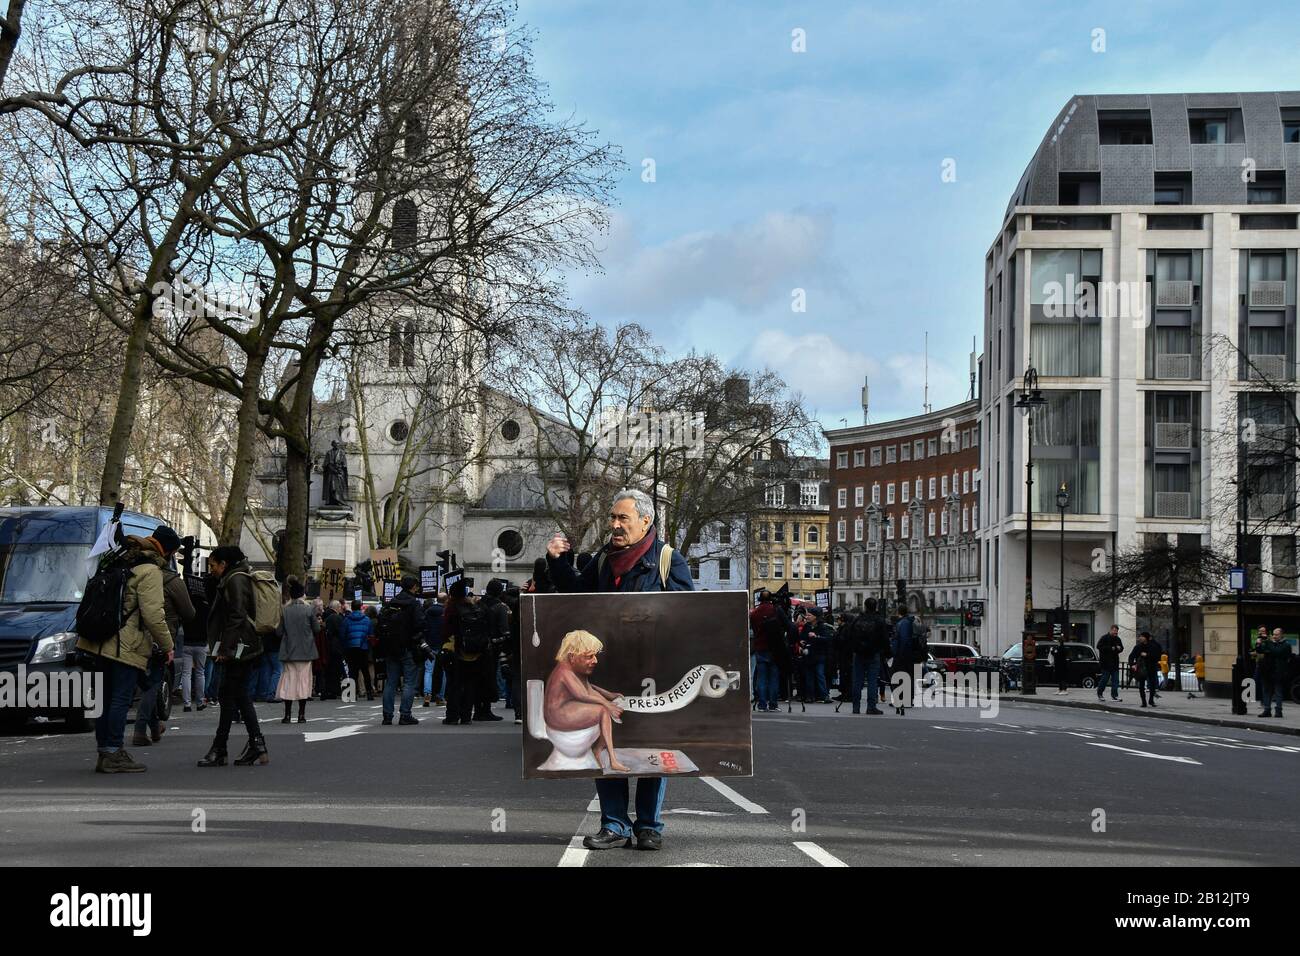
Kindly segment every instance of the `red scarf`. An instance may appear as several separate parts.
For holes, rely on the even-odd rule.
[[[652,526],[643,538],[635,544],[616,550],[612,548],[607,552],[610,565],[616,586],[624,575],[645,555],[656,540],[655,530]]]

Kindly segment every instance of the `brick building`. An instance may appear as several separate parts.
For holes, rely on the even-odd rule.
[[[824,431],[830,446],[830,546],[833,608],[858,608],[867,597],[895,597],[897,580],[904,580],[909,605],[930,621],[934,639],[970,641],[979,637],[978,629],[965,629],[959,612],[963,601],[981,597],[979,551],[977,543],[980,429],[978,400],[904,419]]]

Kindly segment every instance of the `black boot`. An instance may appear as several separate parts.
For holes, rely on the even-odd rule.
[[[233,763],[238,766],[246,766],[256,764],[269,764],[269,755],[263,736],[259,734],[250,738],[242,754]]]
[[[208,752],[197,764],[198,767],[210,767],[225,766],[227,762],[227,746],[225,740],[215,739],[214,740]]]

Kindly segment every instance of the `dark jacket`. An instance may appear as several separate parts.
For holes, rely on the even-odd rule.
[[[390,607],[397,609],[397,614],[391,618],[391,647],[382,649],[385,654],[414,652],[426,633],[425,612],[422,601],[411,592],[403,590],[398,592],[389,603]]]
[[[1097,646],[1100,661],[1100,665],[1103,670],[1113,671],[1118,669],[1120,656],[1124,648],[1122,641],[1118,636],[1107,633],[1099,639]]]
[[[442,633],[445,609],[443,604],[435,601],[425,610],[425,640],[428,645],[435,650],[439,648],[443,641]]]
[[[484,596],[480,602],[487,614],[490,634],[495,648],[499,650],[508,645],[510,638],[510,611],[504,602],[498,598],[491,596]]]
[[[869,660],[878,655],[888,656],[890,651],[889,640],[889,628],[884,618],[878,613],[864,613],[856,618],[849,634],[854,653],[864,656]]]
[[[1139,640],[1132,649],[1128,658],[1130,665],[1137,665],[1137,674],[1142,677],[1149,677],[1159,673],[1159,661],[1161,650],[1158,644],[1153,640],[1149,640],[1144,644]]]
[[[208,640],[210,654],[233,659],[239,644],[245,645],[240,661],[261,653],[261,646],[253,622],[255,610],[251,570],[247,560],[228,567],[218,583],[216,594],[208,619]]]
[[[164,591],[164,615],[174,642],[182,627],[189,627],[195,620],[195,610],[184,578],[176,572],[164,567],[162,571]]]
[[[900,619],[895,626],[892,650],[893,654],[893,660],[892,665],[894,669],[909,669],[913,666],[916,649],[913,637],[913,617],[909,615]]]
[[[607,544],[590,560],[581,572],[575,571],[566,553],[557,559],[547,556],[548,572],[558,592],[565,593],[606,592],[693,591],[694,587],[687,561],[677,549],[673,551],[667,582],[662,584],[659,572],[660,553],[665,545],[662,539],[657,538],[638,562],[615,585],[612,566],[607,554],[612,548]],[[606,553],[605,560],[601,560],[601,553]]]
[[[1271,640],[1266,643],[1261,654],[1260,671],[1260,677],[1262,682],[1269,686],[1282,685],[1288,677],[1293,652],[1290,643],[1284,639],[1276,642]]]

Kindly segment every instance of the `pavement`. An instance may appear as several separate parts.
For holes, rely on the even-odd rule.
[[[1261,709],[1260,703],[1248,703],[1247,715],[1233,715],[1231,698],[1208,697],[1202,694],[1190,696],[1187,691],[1159,691],[1155,707],[1142,708],[1136,688],[1126,688],[1121,691],[1121,700],[1117,703],[1110,698],[1108,689],[1104,700],[1099,701],[1094,690],[1071,687],[1064,696],[1058,696],[1054,685],[1038,687],[1032,701],[1037,704],[1098,710],[1144,718],[1174,720],[1282,734],[1300,735],[1300,706],[1287,700],[1281,718],[1259,716]],[[1014,705],[1024,699],[1013,690],[1002,699]]]
[[[267,766],[198,769],[216,722],[215,709],[185,715],[177,708],[161,743],[131,752],[150,769],[135,775],[95,775],[93,736],[68,733],[52,724],[0,738],[0,865],[195,865],[690,866],[1297,865],[1300,855],[1300,743],[1252,730],[1181,725],[1136,716],[1018,701],[995,712],[947,706],[860,717],[819,704],[754,715],[755,776],[745,778],[677,778],[667,784],[664,851],[585,851],[580,838],[600,825],[591,784],[584,780],[522,780],[521,728],[509,721],[445,728],[439,710],[417,707],[418,727],[381,726],[379,703],[309,703],[307,724],[280,724],[281,707],[259,705],[272,760]],[[243,743],[237,725],[231,748]]]

